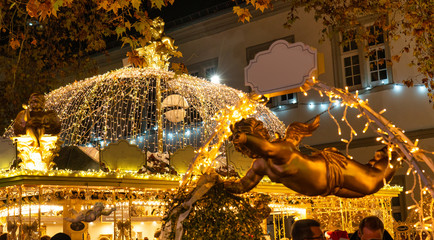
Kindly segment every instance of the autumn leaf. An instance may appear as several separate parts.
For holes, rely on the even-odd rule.
[[[394,55],[393,57],[392,55],[392,60],[398,62],[400,61],[400,57],[402,56],[399,55]]]
[[[131,2],[133,6],[136,10],[139,10],[141,4],[141,0],[132,0]]]
[[[98,5],[97,9],[103,8],[101,9],[108,10],[109,8],[109,2],[106,0],[99,2]]]
[[[126,32],[126,28],[121,26],[117,26],[115,30],[116,33],[118,37],[122,36],[122,34]]]
[[[164,0],[151,0],[152,7],[157,7],[155,8],[161,9],[164,5],[165,7],[165,3]]]
[[[26,8],[26,9],[30,17],[32,17],[36,18],[38,15],[39,2],[36,1],[38,0],[31,0],[27,3]]]
[[[260,10],[262,13],[266,9],[272,8],[272,6],[270,0],[257,0],[255,4],[255,8]],[[253,3],[252,4],[253,6]]]
[[[144,58],[139,56],[137,51],[133,50],[133,51],[127,53],[128,58],[128,62],[132,64],[133,66],[140,67],[145,67],[147,66],[146,62]]]
[[[45,2],[39,5],[38,13],[40,21],[41,20],[43,20],[51,15],[53,11],[53,6],[51,2],[51,0],[46,0]]]
[[[63,0],[56,0],[53,6],[53,10],[56,11],[60,10],[59,9],[59,7],[63,6]]]
[[[172,51],[172,54],[174,57],[181,58],[183,57],[182,52],[178,51],[174,51],[173,53]]]
[[[32,39],[34,40],[30,43],[35,46],[37,45],[37,40],[36,39]]]
[[[410,80],[403,80],[403,84],[407,86],[408,87],[413,87],[414,85],[414,83],[412,79],[408,79]]]
[[[127,29],[130,30],[131,30],[131,23],[128,21],[127,20],[124,24]]]
[[[147,33],[149,28],[149,24],[145,22],[142,21],[138,21],[136,22],[132,25],[136,31],[142,34],[142,35],[146,35],[144,34]]]
[[[177,74],[188,74],[188,71],[185,65],[181,63],[172,63],[171,65],[171,69]]]
[[[114,1],[112,5],[111,3],[110,11],[111,9],[117,16],[118,11],[121,7],[119,3],[116,1],[115,2]]]
[[[20,47],[20,41],[18,39],[12,38],[10,41],[9,45],[10,45],[13,50],[15,50]]]
[[[238,21],[242,21],[244,23],[245,21],[249,22],[251,17],[252,17],[249,10],[246,8],[241,8],[237,6],[235,6],[234,8],[233,6],[233,11],[238,17]]]

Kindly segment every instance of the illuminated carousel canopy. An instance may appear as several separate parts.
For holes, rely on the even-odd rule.
[[[46,95],[46,108],[56,111],[62,122],[62,130],[59,137],[67,145],[79,145],[93,147],[104,147],[123,138],[142,149],[146,149],[151,152],[173,151],[188,145],[199,147],[213,133],[216,123],[213,117],[222,108],[235,105],[244,94],[240,91],[232,88],[187,75],[178,75],[169,71],[146,68],[124,68],[76,82],[53,91]],[[257,104],[255,117],[262,120],[271,134],[276,133],[284,134],[284,125],[265,106]],[[11,137],[13,133],[11,128],[6,131],[5,136]]]

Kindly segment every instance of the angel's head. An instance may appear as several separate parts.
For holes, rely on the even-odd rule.
[[[248,119],[243,119],[237,122],[233,125],[231,125],[231,130],[233,134],[233,136],[231,136],[230,140],[232,140],[234,136],[240,133],[244,133],[256,136],[264,139],[268,141],[270,141],[270,136],[267,129],[264,126],[262,122],[253,118],[246,118]],[[260,156],[255,154],[247,147],[243,144],[234,143],[234,146],[236,150],[252,158],[256,158]]]

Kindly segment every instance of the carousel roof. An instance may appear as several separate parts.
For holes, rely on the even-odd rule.
[[[78,81],[50,92],[46,96],[46,108],[56,111],[62,122],[62,130],[60,134],[60,138],[66,146],[75,145],[104,147],[113,142],[124,139],[141,148],[152,152],[163,151],[173,152],[188,145],[199,147],[213,133],[216,123],[213,117],[220,109],[235,105],[244,94],[240,91],[224,85],[212,83],[206,80],[187,75],[178,75],[169,71],[146,68],[124,68]],[[257,104],[255,118],[262,120],[271,135],[284,133],[284,125],[270,110],[261,104]],[[10,127],[4,135],[9,136],[13,135],[13,131]],[[162,145],[164,149],[157,148]]]

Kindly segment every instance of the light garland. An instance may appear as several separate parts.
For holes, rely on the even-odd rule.
[[[166,174],[145,174],[128,171],[121,170],[108,172],[101,171],[83,171],[61,170],[54,169],[52,170],[47,170],[39,171],[41,170],[18,169],[14,169],[12,170],[0,170],[0,174],[1,174],[3,178],[8,178],[20,176],[46,176],[65,177],[88,178],[116,178],[120,179],[125,178],[129,178],[141,180],[158,180],[179,181],[181,178],[181,176]]]
[[[269,193],[272,202],[268,205],[272,208],[274,214],[278,215],[291,216],[297,219],[310,218],[318,220],[321,224],[323,230],[329,230],[340,229],[351,233],[358,229],[358,224],[365,216],[376,215],[382,219],[386,229],[393,235],[393,218],[391,213],[392,209],[391,200],[392,196],[378,196],[371,195],[361,198],[349,199],[332,196],[324,197],[319,196],[315,197],[303,196],[296,194],[291,195],[275,193]],[[395,195],[403,188],[398,186],[389,186],[385,188],[395,191]]]
[[[380,114],[387,110],[384,109],[377,113],[370,108],[367,100],[365,101],[358,97],[358,92],[354,95],[349,92],[347,87],[345,90],[331,87],[316,81],[310,80],[311,87],[320,92],[324,92],[329,97],[330,103],[329,109],[337,98],[345,107],[344,115],[342,118],[351,129],[350,135],[350,139],[347,143],[347,156],[348,154],[348,147],[353,137],[357,134],[346,119],[347,107],[359,109],[361,116],[365,116],[367,120],[364,131],[366,131],[366,128],[374,123],[378,127],[374,131],[380,136],[379,140],[384,144],[388,146],[389,159],[391,159],[391,154],[394,149],[400,149],[401,153],[406,157],[406,162],[416,170],[421,178],[423,183],[429,190],[432,196],[434,196],[434,190],[432,185],[432,181],[427,178],[422,171],[417,161],[422,161],[426,163],[431,170],[431,172],[434,172],[434,165],[431,159],[425,156],[421,150],[417,146],[417,141],[414,143],[405,136],[402,130],[398,128]],[[339,129],[340,129],[339,124],[335,121]]]
[[[407,208],[419,214],[419,220],[413,225],[421,231],[426,231],[433,232],[433,223],[432,216],[424,217],[423,210],[423,198],[420,203],[415,199],[414,191],[418,181],[420,188],[420,192],[429,192],[432,198],[434,195],[433,183],[425,171],[419,165],[419,161],[426,163],[432,175],[434,171],[434,164],[431,159],[427,157],[424,153],[433,153],[422,149],[417,146],[419,141],[417,138],[414,143],[404,135],[404,131],[398,128],[393,124],[382,116],[386,109],[384,109],[377,113],[370,108],[368,104],[368,100],[364,101],[358,97],[358,91],[355,95],[350,93],[347,89],[332,88],[321,83],[310,80],[311,87],[321,93],[324,92],[329,98],[330,103],[328,112],[337,125],[339,136],[341,132],[339,124],[331,113],[330,108],[335,104],[339,102],[341,106],[345,106],[344,115],[342,118],[351,129],[349,141],[344,139],[342,140],[347,143],[347,156],[348,154],[348,147],[353,137],[358,135],[346,120],[346,116],[348,107],[358,109],[360,113],[357,117],[365,117],[367,121],[363,130],[363,134],[370,126],[379,136],[376,140],[388,146],[389,161],[391,159],[392,151],[398,149],[401,154],[406,158],[398,158],[397,161],[403,161],[408,164],[408,170],[406,175],[413,173],[414,184],[410,190],[406,191],[411,197],[415,204]],[[393,167],[390,163],[389,168]],[[432,206],[430,211],[432,212]]]
[[[257,114],[257,106],[261,106],[260,102],[261,96],[257,95],[248,95],[239,93],[239,99],[236,105],[228,106],[222,109],[212,118],[217,124],[212,134],[209,138],[198,151],[192,163],[181,181],[181,187],[187,184],[194,185],[195,179],[190,179],[193,181],[185,181],[195,173],[203,173],[208,172],[209,168],[214,167],[215,160],[220,153],[220,149],[225,140],[232,134],[230,127],[231,125],[244,118]],[[280,132],[274,131],[274,133],[282,133]]]
[[[79,145],[104,148],[110,143],[125,139],[143,149],[153,152],[160,152],[164,151],[173,152],[188,145],[199,148],[212,133],[217,123],[212,118],[219,110],[237,103],[242,92],[226,86],[209,82],[205,80],[187,75],[176,75],[172,72],[159,69],[147,68],[124,68],[76,82],[53,91],[46,95],[46,108],[56,111],[62,123],[62,130],[59,137],[66,145]],[[256,117],[264,120],[264,126],[271,132],[284,133],[284,126],[272,112],[262,105],[258,105]],[[160,122],[157,116],[158,104],[156,93],[161,89],[161,101],[174,94],[181,95],[189,105],[187,108],[179,106],[161,107],[162,118]],[[185,111],[185,118],[179,122],[171,122],[166,114],[171,111]],[[10,137],[14,134],[11,125],[3,136]],[[157,86],[158,79],[161,86]]]

